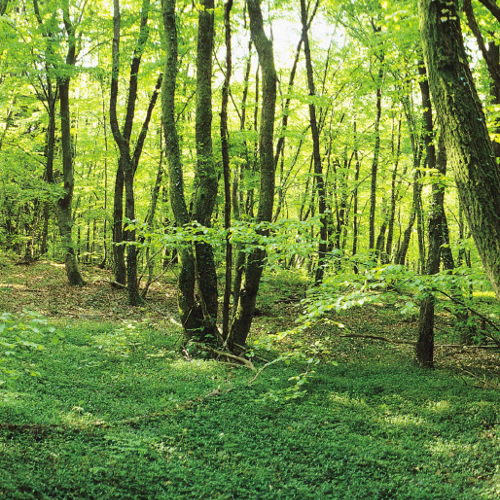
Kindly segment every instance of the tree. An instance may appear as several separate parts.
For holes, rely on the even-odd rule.
[[[458,13],[458,0],[420,0],[419,9],[421,36],[424,56],[428,74],[431,93],[434,100],[439,120],[444,126],[445,142],[448,155],[455,169],[455,178],[460,198],[470,228],[487,274],[499,300],[500,298],[500,220],[497,216],[500,212],[500,175],[486,125],[485,116],[475,86],[467,59]]]
[[[320,225],[320,240],[318,250],[319,257],[315,277],[315,284],[320,285],[323,279],[326,263],[325,259],[328,241],[328,226],[326,212],[326,193],[320,148],[320,132],[319,134],[316,112],[316,106],[313,100],[316,94],[313,69],[309,39],[308,30],[311,20],[308,24],[308,13],[306,7],[305,0],[300,0],[301,10],[302,38],[304,45],[304,51],[306,62],[306,70],[309,94],[311,101],[309,104],[309,117],[312,141],[313,143],[313,155],[314,175],[318,198],[318,210],[321,218]],[[318,0],[314,10],[317,10]]]
[[[152,95],[143,124],[134,148],[131,148],[131,140],[138,89],[138,73],[147,40],[149,35],[148,22],[150,6],[150,0],[143,0],[141,11],[141,20],[140,29],[133,56],[131,61],[126,115],[124,120],[123,131],[120,130],[117,113],[118,86],[120,47],[120,20],[121,16],[119,0],[114,0],[113,35],[113,51],[112,56],[113,62],[110,99],[110,124],[113,136],[118,148],[119,156],[115,185],[113,235],[116,281],[121,284],[125,283],[124,243],[127,243],[127,264],[126,269],[128,286],[129,304],[138,305],[141,301],[137,276],[137,249],[135,245],[135,230],[127,225],[123,226],[123,191],[125,187],[125,216],[130,221],[135,221],[135,210],[134,179],[142,152],[152,114],[156,103],[161,83],[161,74],[157,81],[156,87]]]
[[[46,58],[50,63],[46,65],[46,71],[51,67],[55,74],[60,107],[61,146],[62,154],[62,174],[64,185],[64,192],[56,201],[55,208],[59,229],[65,250],[65,267],[68,280],[71,285],[83,286],[84,282],[79,270],[72,237],[73,220],[72,215],[72,204],[74,188],[74,155],[71,128],[70,101],[70,84],[77,57],[77,27],[83,15],[83,9],[76,21],[71,19],[69,0],[61,1],[62,23],[66,35],[67,52],[64,60],[57,55],[54,48],[50,29],[45,28],[39,9],[37,0],[32,0],[36,16],[45,33],[45,37],[47,41]],[[47,172],[47,180],[51,182],[51,163],[53,156],[53,144],[55,103],[49,75],[47,73],[47,94],[49,117],[49,127],[46,138]],[[49,24],[54,25],[54,16]]]
[[[212,53],[214,33],[214,0],[206,0],[201,4],[198,19],[196,128],[197,169],[195,175],[195,188],[191,214],[188,208],[185,197],[183,173],[175,116],[176,83],[178,70],[178,53],[175,0],[162,0],[162,12],[166,44],[165,70],[162,91],[162,118],[165,140],[165,155],[168,166],[170,181],[170,199],[177,227],[185,227],[193,221],[209,227],[217,192],[217,177],[213,158],[211,137],[212,107],[211,81],[212,75]],[[186,339],[217,345],[221,339],[216,326],[217,314],[217,284],[213,251],[208,243],[187,241],[179,247],[180,272],[178,282],[178,301],[179,311]]]
[[[274,57],[272,44],[265,34],[262,13],[259,0],[248,0],[247,4],[250,21],[251,35],[257,50],[262,71],[262,93],[261,120],[259,136],[260,194],[257,218],[257,223],[268,222],[272,221],[275,183],[275,176],[273,146],[277,77],[274,62]],[[230,344],[231,349],[238,352],[244,349],[254,314],[256,301],[266,256],[266,250],[257,246],[248,254],[245,270],[245,278],[239,293],[239,301],[230,332]],[[268,229],[263,229],[259,232],[264,236],[269,234]]]

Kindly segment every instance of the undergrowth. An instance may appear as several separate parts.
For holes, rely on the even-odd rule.
[[[303,396],[294,400],[279,397],[293,383],[287,380],[305,367],[295,363],[270,365],[252,384],[253,374],[244,368],[237,369],[212,361],[182,359],[175,344],[176,332],[153,331],[137,324],[107,325],[84,323],[64,329],[64,342],[58,345],[50,344],[42,351],[28,351],[22,363],[40,372],[38,377],[22,377],[0,409],[0,497],[8,499],[185,499],[189,498],[252,499],[467,499],[494,498],[500,491],[499,392],[472,387],[451,373],[421,370],[410,362],[408,349],[380,347],[359,340],[341,339],[337,342],[338,365],[318,365]]]
[[[58,317],[43,324],[46,334],[25,328],[22,339],[45,348],[17,345],[15,361],[18,379],[0,390],[0,498],[8,500],[48,499],[151,500],[215,499],[462,500],[491,499],[500,496],[500,393],[494,384],[487,385],[455,368],[459,363],[469,367],[470,372],[496,364],[496,353],[439,349],[435,371],[424,370],[413,364],[413,346],[343,336],[333,324],[319,323],[299,337],[286,337],[266,350],[256,350],[253,360],[257,369],[298,344],[310,346],[319,338],[329,353],[312,370],[308,359],[288,358],[289,363],[274,363],[257,373],[211,360],[186,359],[179,351],[180,332],[174,324],[137,309],[117,319],[107,316],[105,321]],[[352,332],[381,335],[394,339],[414,339],[416,325],[386,305],[373,304],[362,309],[353,307],[333,319]],[[257,318],[252,341],[294,324],[303,290],[299,280],[283,295],[284,277],[275,275],[265,283],[266,295],[262,310],[271,309],[274,314]],[[449,319],[438,317],[439,342],[450,342]],[[308,372],[298,392],[296,376]],[[103,288],[98,291],[104,302],[108,301]]]

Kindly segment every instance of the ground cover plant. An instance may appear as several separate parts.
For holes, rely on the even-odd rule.
[[[14,352],[18,380],[2,385],[0,411],[0,497],[8,499],[183,499],[187,498],[340,499],[483,499],[496,497],[500,493],[499,457],[500,395],[495,371],[496,357],[492,350],[437,348],[436,371],[423,370],[413,362],[413,345],[339,336],[332,324],[318,324],[300,339],[285,338],[270,351],[258,351],[258,356],[272,361],[295,343],[322,338],[329,357],[315,366],[296,360],[269,365],[258,373],[214,360],[193,359],[178,349],[183,335],[168,315],[168,300],[163,310],[124,307],[110,298],[118,293],[107,284],[105,271],[93,271],[93,283],[78,292],[80,310],[72,313],[62,310],[48,314],[46,329],[23,329],[22,339],[42,348],[24,345]],[[1,306],[18,314],[24,304],[43,310],[52,301],[65,301],[64,276],[46,262],[27,267],[2,270]],[[414,339],[416,322],[410,318],[404,322],[399,311],[384,305],[372,304],[364,309],[352,309],[337,317],[351,334],[377,334],[400,341]],[[270,275],[265,279],[266,299],[252,335],[256,339],[290,324],[298,309],[283,291],[284,277]],[[452,318],[443,313],[438,319],[442,344],[452,344]],[[303,384],[296,391],[296,376],[309,370]],[[171,292],[168,282],[152,292],[159,295]],[[24,291],[27,284],[34,291],[29,302]],[[257,368],[264,367],[264,359],[253,359]],[[105,314],[111,303],[115,309],[110,317]],[[300,294],[298,278],[291,285]],[[49,270],[54,290],[46,282]],[[90,303],[94,316],[83,306]]]

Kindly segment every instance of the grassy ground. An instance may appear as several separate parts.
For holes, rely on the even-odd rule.
[[[29,330],[19,333],[20,338],[45,345],[44,350],[20,349],[6,364],[15,363],[21,375],[14,385],[0,389],[0,496],[8,500],[37,499],[346,499],[448,500],[491,499],[500,496],[500,394],[494,373],[497,355],[452,349],[437,350],[437,370],[427,371],[414,366],[412,347],[350,338],[333,338],[329,344],[335,364],[320,364],[305,385],[305,395],[295,399],[285,398],[294,382],[287,380],[306,369],[299,364],[276,364],[266,368],[254,382],[254,372],[211,361],[186,359],[179,354],[179,330],[171,320],[175,321],[174,291],[171,286],[156,287],[146,308],[127,308],[124,293],[110,289],[105,272],[93,270],[85,290],[67,289],[62,270],[47,263],[28,268],[10,267],[1,270],[0,305],[3,311],[20,311],[24,306],[44,313],[57,331],[37,334]],[[415,323],[402,323],[396,312],[374,308],[352,311],[341,320],[353,331],[402,339],[415,337]],[[283,284],[268,280],[265,300],[253,333],[254,337],[273,330],[290,321],[297,311],[282,296]],[[449,318],[442,317],[439,324],[442,334],[449,328]],[[478,380],[484,373],[489,375],[483,384]]]

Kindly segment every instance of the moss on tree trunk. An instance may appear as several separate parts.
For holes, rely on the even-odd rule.
[[[482,261],[496,294],[500,299],[500,175],[486,125],[484,113],[473,80],[465,51],[458,12],[458,0],[419,0],[420,27],[424,56],[428,73],[430,87],[439,119],[444,127],[446,149],[451,163],[454,167],[456,182],[461,202]]]

